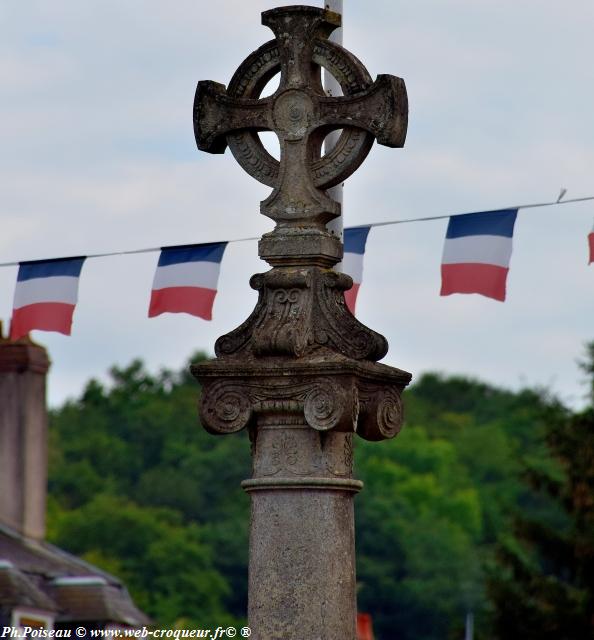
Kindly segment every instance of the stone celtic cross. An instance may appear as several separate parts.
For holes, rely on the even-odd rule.
[[[261,238],[258,252],[273,268],[251,278],[251,286],[259,291],[258,303],[249,318],[239,327],[216,341],[216,359],[191,368],[203,387],[200,410],[203,426],[214,434],[227,434],[248,428],[252,447],[253,473],[243,484],[252,501],[250,541],[248,618],[254,640],[355,640],[355,596],[353,496],[363,485],[353,477],[353,433],[372,441],[396,436],[403,420],[401,393],[412,377],[407,372],[377,363],[387,352],[387,340],[355,319],[344,303],[344,292],[353,285],[350,277],[331,268],[343,258],[340,240],[326,230],[326,224],[340,213],[340,205],[329,197],[326,190],[349,177],[365,159],[374,140],[391,147],[403,146],[406,133],[408,104],[403,80],[384,74],[373,81],[359,59],[327,38],[340,24],[340,15],[314,7],[294,6],[263,12],[262,21],[276,36],[245,59],[227,87],[211,81],[199,81],[194,106],[194,129],[199,150],[222,154],[228,145],[239,164],[252,176],[274,190],[261,204],[261,212],[276,222],[275,229]],[[320,83],[322,66],[336,77],[345,95],[327,98]],[[280,162],[267,153],[257,133],[272,130],[280,141]],[[325,156],[320,155],[325,136],[337,129],[343,130],[336,146]],[[280,72],[279,88],[270,97],[259,97],[270,79]]]
[[[340,214],[340,205],[329,198],[325,191],[349,177],[361,164],[370,150],[374,137],[381,144],[393,147],[403,146],[406,134],[408,107],[404,83],[400,78],[381,74],[374,83],[364,66],[353,54],[327,39],[331,32],[340,25],[340,15],[311,7],[297,6],[263,12],[262,22],[273,30],[276,38],[252,53],[239,67],[226,90],[223,85],[209,81],[199,82],[194,109],[195,134],[199,150],[221,154],[228,145],[238,162],[252,176],[275,190],[261,205],[261,212],[276,221],[281,228],[310,228],[325,231],[325,223]],[[320,67],[326,67],[338,80],[344,93],[342,97],[326,97],[321,84]],[[280,162],[273,158],[264,148],[257,135],[259,131],[275,131],[280,143]],[[320,158],[323,140],[331,131],[343,128],[343,133],[330,155]],[[279,88],[271,97],[258,97],[267,83],[279,71],[280,76]],[[288,258],[292,251],[285,240],[283,254]],[[296,242],[295,252],[298,256],[302,247]]]

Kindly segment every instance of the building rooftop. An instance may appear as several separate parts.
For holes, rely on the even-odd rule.
[[[120,580],[73,555],[46,542],[27,539],[4,525],[0,525],[0,608],[26,607],[55,613],[57,622],[78,622],[88,621],[137,627],[151,624],[151,620],[135,606],[126,589]]]

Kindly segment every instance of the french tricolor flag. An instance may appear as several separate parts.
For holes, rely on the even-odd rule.
[[[24,336],[30,331],[34,329],[59,332],[70,336],[73,314],[78,296],[78,289],[80,274],[85,257],[25,262],[20,262],[15,291],[10,337],[15,340]]]
[[[444,247],[441,269],[442,281],[441,296],[457,293],[476,293],[504,302],[506,295],[506,282],[512,250],[513,233],[518,209],[501,210],[458,215],[450,217]]]
[[[348,274],[353,280],[353,287],[349,290],[345,292],[345,303],[354,316],[357,297],[360,286],[362,282],[363,272],[363,261],[368,234],[371,226],[362,226],[358,227],[344,228],[344,251],[341,272]]]
[[[228,242],[201,244],[162,248],[154,279],[148,316],[152,317],[165,313],[187,313],[208,320],[212,320],[212,309],[216,294],[221,262]]]
[[[589,261],[588,265],[594,262],[594,227],[592,231],[588,236],[589,248]]]

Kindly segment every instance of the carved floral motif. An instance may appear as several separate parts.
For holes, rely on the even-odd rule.
[[[273,474],[286,468],[295,467],[299,459],[299,452],[296,437],[290,432],[282,432],[279,436],[272,444],[272,461],[274,468]]]
[[[337,353],[356,360],[378,360],[386,354],[388,346],[384,337],[363,325],[351,314],[344,302],[344,291],[351,286],[353,280],[347,275],[315,267],[288,270],[275,270],[252,277],[251,285],[260,292],[258,303],[248,320],[235,330],[219,339],[214,347],[218,357],[283,356],[303,357],[322,353]]]

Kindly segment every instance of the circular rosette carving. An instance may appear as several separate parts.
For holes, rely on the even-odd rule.
[[[304,414],[306,422],[313,428],[319,431],[326,431],[335,428],[341,424],[346,416],[352,415],[351,404],[344,389],[329,379],[324,379],[317,382],[308,393],[304,402]]]
[[[403,420],[403,405],[400,393],[392,391],[382,396],[377,409],[377,425],[382,437],[386,439],[395,437],[401,431]]]
[[[223,381],[215,383],[204,390],[200,405],[200,415],[204,428],[211,433],[220,434],[226,434],[236,432],[246,427],[250,420],[252,412],[250,399],[243,388],[239,385]]]
[[[358,432],[360,436],[367,440],[376,441],[393,438],[400,432],[403,422],[403,405],[400,391],[392,388],[387,390],[379,389],[375,390],[372,397],[368,399],[364,418],[358,428]]]

